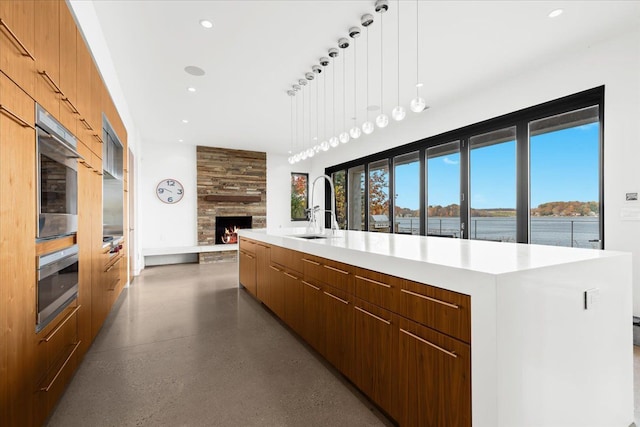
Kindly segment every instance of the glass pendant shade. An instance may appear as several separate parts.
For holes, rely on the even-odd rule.
[[[320,148],[321,150],[326,152],[327,151],[330,149],[329,142],[325,140],[320,143]]]
[[[404,119],[406,115],[406,110],[401,106],[396,106],[392,111],[391,116],[392,114],[392,118],[396,121],[400,121]]]
[[[288,160],[289,164],[294,164],[294,160],[293,156],[289,156],[291,157],[288,157]]]
[[[349,132],[350,136],[354,139],[358,139],[361,135],[361,131],[359,127],[355,126],[351,128]]]
[[[307,151],[307,154],[309,158],[312,158],[315,154],[315,150],[313,148],[309,148]]]
[[[300,161],[301,157],[301,155],[299,154],[295,154],[294,157],[294,162],[296,162],[296,163]]]
[[[339,136],[339,141],[344,144],[346,144],[350,139],[349,133],[347,132],[341,132]]]
[[[308,150],[303,150],[305,151],[302,151],[300,155],[302,160],[306,160],[308,157]]]
[[[334,136],[329,139],[329,145],[333,148],[337,147],[340,143],[340,142],[337,137]]]
[[[380,128],[385,128],[389,123],[389,119],[387,115],[383,113],[377,116],[375,121],[377,126]]]
[[[375,130],[374,125],[372,122],[368,121],[367,121],[362,124],[362,130],[366,135],[370,134]]]
[[[411,110],[416,113],[422,112],[425,108],[426,106],[426,102],[423,97],[419,97],[419,96],[411,100],[410,106]]]
[[[321,149],[319,144],[318,144],[313,147],[314,153],[318,153],[320,152],[320,148]]]

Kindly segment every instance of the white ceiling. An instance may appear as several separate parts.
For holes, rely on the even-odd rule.
[[[94,5],[134,122],[145,142],[205,145],[285,153],[291,148],[291,100],[285,92],[337,44],[338,37],[347,37],[348,28],[359,24],[362,13],[373,13],[375,21],[369,29],[369,103],[366,102],[366,34],[357,40],[358,63],[357,88],[358,123],[365,121],[366,105],[380,105],[380,18],[384,20],[384,110],[388,115],[397,101],[397,0],[390,0],[390,10],[382,16],[374,11],[374,0],[294,1],[237,0],[233,1],[124,1],[94,0]],[[420,80],[425,83],[420,92],[432,109],[562,56],[585,49],[594,43],[640,26],[640,1],[420,1]],[[407,107],[416,90],[416,0],[400,0],[400,103]],[[336,133],[341,132],[343,116],[348,120],[353,116],[353,43],[347,50],[347,112],[342,110],[342,49],[336,64]],[[332,63],[321,76],[327,76],[327,137],[332,135],[332,77],[334,72]],[[193,77],[183,70],[188,65],[199,66],[207,72],[204,77]],[[320,96],[319,137],[323,140],[323,81],[321,77]],[[308,105],[305,109],[305,144],[309,141]],[[429,111],[410,115],[411,120],[428,120]],[[551,19],[546,15],[557,7],[565,10],[561,16]],[[215,26],[208,30],[198,25],[201,19],[210,19]],[[302,124],[299,120],[297,144],[302,142]],[[299,94],[296,111],[301,114],[302,104]],[[314,112],[310,122],[315,130],[316,116]],[[187,92],[189,85],[198,89],[195,93]],[[315,105],[315,85],[304,90],[312,90]]]

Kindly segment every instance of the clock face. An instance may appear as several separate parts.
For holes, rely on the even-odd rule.
[[[179,202],[182,198],[184,194],[184,190],[182,184],[178,181],[174,179],[165,179],[160,182],[157,186],[156,190],[156,194],[159,199],[165,203],[172,204]]]

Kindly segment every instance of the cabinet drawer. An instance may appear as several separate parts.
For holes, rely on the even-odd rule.
[[[66,309],[63,314],[59,316],[57,322],[52,322],[42,333],[38,334],[38,340],[37,355],[38,359],[36,376],[41,382],[46,380],[47,376],[51,377],[50,372],[61,365],[78,341],[77,328],[77,317],[79,306]]]
[[[394,300],[396,295],[401,289],[403,280],[395,277],[380,273],[360,268],[356,268],[354,272],[354,281],[355,295],[361,299],[386,309],[395,311],[396,304]]]
[[[470,296],[415,282],[404,280],[398,296],[398,313],[403,316],[429,327],[469,343],[471,338],[470,321]]]
[[[72,378],[78,363],[78,357],[77,350],[80,345],[79,341],[75,345],[67,347],[64,356],[58,360],[56,364],[47,374],[46,378],[40,384],[37,390],[36,403],[40,411],[46,407],[45,414],[50,414]]]
[[[255,253],[256,242],[249,240],[245,238],[240,238],[239,244],[239,248],[244,251],[254,255]]]
[[[35,94],[35,84],[36,70],[34,54],[34,39],[35,35],[34,22],[35,5],[33,1],[0,1],[0,69],[33,98]]]
[[[293,271],[301,273],[303,272],[303,267],[302,254],[296,251],[291,250],[276,246],[272,246],[271,249],[271,262],[280,266],[285,267]]]
[[[353,293],[353,282],[352,267],[341,263],[314,256],[303,254],[302,257],[304,276],[307,279],[314,280],[331,286],[346,292]]]

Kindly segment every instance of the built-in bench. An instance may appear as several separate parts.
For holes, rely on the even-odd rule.
[[[239,244],[228,244],[226,245],[210,245],[188,246],[177,247],[157,248],[143,248],[142,252],[146,266],[173,264],[181,263],[198,262],[200,253],[226,252],[237,251]]]

